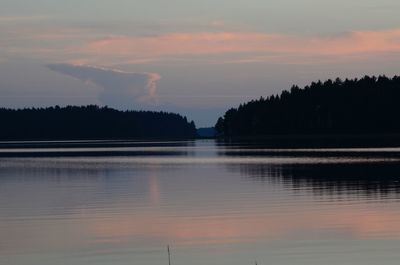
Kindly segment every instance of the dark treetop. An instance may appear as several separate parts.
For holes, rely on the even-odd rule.
[[[343,81],[339,79],[315,82],[301,89],[297,86],[293,86],[290,91],[284,91],[279,95],[254,100],[227,111],[224,116],[218,119],[216,128],[220,136],[230,137],[274,135],[296,135],[319,134],[325,135],[346,134],[375,134],[400,133],[400,77],[396,76],[391,79],[384,76],[376,77],[365,76],[361,79],[347,80]]]
[[[77,107],[76,106],[40,108],[18,109],[19,110],[0,108],[0,120],[1,124],[0,135],[0,140],[36,140],[41,139],[45,140],[60,139],[127,139],[150,138],[193,138],[197,136],[194,122],[188,122],[186,118],[178,114],[162,112],[140,111],[120,111],[106,107],[100,107],[93,105]]]

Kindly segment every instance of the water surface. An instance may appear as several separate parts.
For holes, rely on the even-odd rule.
[[[400,255],[400,148],[348,149],[269,149],[250,145],[218,144],[212,141],[190,141],[186,142],[83,142],[3,144],[0,150],[0,263],[9,265],[48,264],[134,264],[147,265],[168,264],[166,246],[170,244],[173,264],[198,265],[215,264],[219,265],[260,264],[310,265],[329,264],[398,264]]]

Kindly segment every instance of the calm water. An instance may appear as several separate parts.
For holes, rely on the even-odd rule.
[[[127,264],[150,265],[168,264],[166,245],[171,245],[171,260],[173,265],[216,265],[275,264],[295,265],[346,264],[399,264],[400,256],[400,149],[320,149],[274,150],[242,145],[219,145],[211,141],[189,142],[129,143],[87,143],[83,145],[70,143],[52,146],[37,144],[37,148],[16,148],[12,145],[0,148],[0,265],[106,264],[118,265]]]

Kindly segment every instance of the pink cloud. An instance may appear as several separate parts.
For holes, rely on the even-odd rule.
[[[146,86],[147,94],[139,99],[142,101],[147,102],[153,102],[158,103],[157,94],[157,80],[158,82],[161,78],[161,76],[157,73],[146,73],[147,77],[147,81]]]
[[[28,56],[38,58],[45,58],[51,61],[75,62],[95,65],[142,64],[156,63],[161,61],[176,62],[193,62],[217,64],[244,63],[264,63],[262,62],[293,64],[317,64],[322,61],[346,61],[362,59],[375,59],[382,54],[391,54],[400,52],[400,29],[394,29],[375,31],[355,31],[333,36],[299,35],[276,33],[267,33],[247,31],[221,31],[226,28],[223,21],[215,20],[208,26],[220,31],[189,32],[176,32],[154,35],[132,36],[128,35],[104,37],[104,32],[73,28],[56,29],[51,27],[40,31],[36,28],[28,27],[20,30],[18,34],[13,31],[5,32],[7,37],[2,41],[0,41],[0,45],[7,54]],[[30,46],[14,44],[30,42]]]
[[[112,58],[125,62],[142,63],[170,58],[181,58],[187,56],[219,55],[236,53],[241,54],[249,53],[261,55],[272,54],[283,56],[344,56],[363,54],[391,53],[400,51],[400,29],[380,31],[358,31],[331,37],[289,35],[281,34],[270,34],[254,32],[205,32],[171,33],[161,35],[141,36],[122,36],[106,38],[90,42],[77,50],[84,56],[88,56],[97,60],[103,57]],[[244,56],[237,62],[248,62],[269,61],[271,57],[266,56],[255,59]]]

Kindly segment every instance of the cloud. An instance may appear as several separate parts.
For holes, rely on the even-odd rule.
[[[89,58],[113,58],[128,63],[162,60],[173,58],[177,59],[181,58],[207,55],[214,56],[225,54],[243,54],[242,60],[248,60],[248,54],[258,54],[261,59],[263,55],[279,55],[286,60],[290,56],[303,56],[316,57],[327,56],[344,58],[351,55],[361,55],[368,56],[374,54],[400,52],[400,29],[377,31],[357,31],[331,36],[312,36],[281,34],[272,34],[256,32],[195,32],[173,33],[145,36],[117,36],[95,40],[90,42],[75,51]],[[272,57],[263,56],[267,61]]]
[[[153,105],[157,104],[157,81],[162,77],[156,73],[141,73],[125,72],[117,70],[88,66],[65,64],[49,64],[48,68],[59,73],[73,77],[87,83],[91,83],[102,89],[98,96],[100,101],[104,104],[116,107],[132,108],[133,104],[142,104]]]
[[[223,27],[225,26],[225,22],[222,20],[215,20],[211,21],[210,25],[213,27]]]

